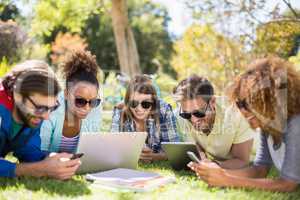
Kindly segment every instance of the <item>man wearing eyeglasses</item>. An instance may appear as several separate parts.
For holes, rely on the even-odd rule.
[[[180,105],[177,114],[177,126],[182,136],[184,141],[193,140],[197,145],[199,151],[204,152],[200,154],[201,158],[207,161],[211,160],[217,162],[222,168],[240,168],[245,166],[249,163],[249,159],[253,142],[253,132],[250,128],[246,120],[242,116],[240,112],[233,106],[227,105],[225,98],[217,98],[214,94],[214,89],[211,83],[206,79],[195,74],[180,82],[174,90],[175,97]]]
[[[53,155],[47,157],[40,149],[41,140],[39,135],[40,125],[43,120],[48,118],[51,111],[55,110],[58,106],[57,97],[60,88],[53,72],[49,71],[47,64],[41,61],[31,60],[33,61],[27,61],[15,67],[12,72],[4,77],[0,84],[0,173],[0,177],[32,176],[37,177],[45,176],[63,180],[72,177],[80,165],[79,159],[70,160],[72,154],[65,153]],[[19,163],[14,163],[4,159],[6,155],[11,152],[18,159]]]

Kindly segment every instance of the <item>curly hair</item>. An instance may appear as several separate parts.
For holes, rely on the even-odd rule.
[[[74,85],[78,82],[83,81],[90,83],[97,86],[98,89],[99,87],[99,82],[97,78],[97,75],[100,67],[98,65],[96,59],[97,58],[88,51],[79,50],[72,53],[67,59],[63,65],[63,75],[66,80],[66,88],[68,88]]]
[[[268,58],[258,59],[249,65],[247,71],[239,76],[231,87],[230,90],[230,98],[232,102],[236,102],[240,100],[244,100],[249,108],[248,109],[256,116],[263,131],[269,134],[271,134],[275,142],[281,139],[283,128],[287,120],[296,115],[300,114],[300,73],[296,71],[291,63],[277,57],[266,57]],[[273,127],[274,124],[281,125],[280,129]]]

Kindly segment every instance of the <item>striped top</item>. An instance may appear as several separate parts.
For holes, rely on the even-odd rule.
[[[59,149],[59,152],[74,153],[75,153],[79,140],[79,133],[77,136],[69,138],[70,137],[64,137],[66,136],[62,135],[61,141]]]

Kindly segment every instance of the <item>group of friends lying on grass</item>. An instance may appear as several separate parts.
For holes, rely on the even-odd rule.
[[[168,159],[161,147],[161,142],[195,141],[202,159],[200,163],[191,162],[187,165],[203,181],[212,186],[222,187],[251,188],[284,192],[295,191],[300,180],[300,75],[291,63],[276,57],[269,57],[253,61],[241,75],[237,76],[234,82],[226,92],[228,98],[216,97],[212,83],[204,77],[193,75],[179,82],[172,94],[176,100],[178,107],[173,111],[171,105],[159,98],[151,79],[145,75],[137,75],[130,80],[123,102],[114,107],[112,119],[111,132],[147,132],[148,136],[140,157],[140,161],[148,163]],[[21,176],[48,177],[63,180],[71,178],[81,164],[79,159],[69,159],[76,151],[81,133],[99,132],[101,127],[101,101],[99,93],[101,88],[97,78],[99,67],[94,56],[88,51],[79,51],[72,54],[64,63],[62,72],[65,82],[62,90],[56,76],[46,63],[42,61],[32,60],[26,61],[14,67],[0,82],[0,177],[17,177]],[[250,163],[250,157],[254,136],[256,131],[260,131],[260,141],[254,161]],[[276,167],[281,174],[278,178],[266,178],[272,165]],[[11,152],[20,162],[14,163],[4,159],[6,155]]]

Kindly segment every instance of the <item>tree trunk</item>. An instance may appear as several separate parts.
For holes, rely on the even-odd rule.
[[[139,62],[139,58],[137,48],[132,30],[129,24],[128,19],[127,0],[112,0],[112,11],[111,13],[112,17],[113,29],[116,42],[118,56],[121,72],[125,73],[131,77],[137,74],[141,73]]]

